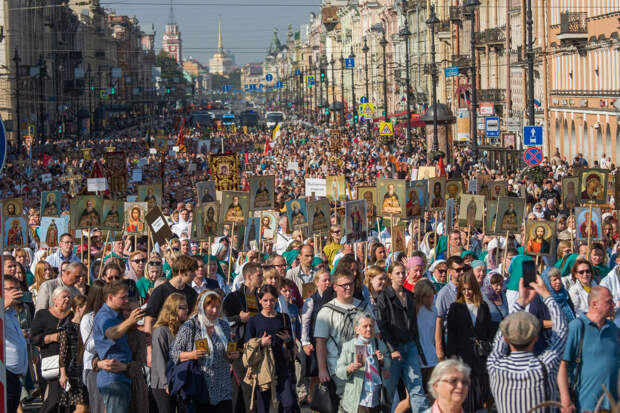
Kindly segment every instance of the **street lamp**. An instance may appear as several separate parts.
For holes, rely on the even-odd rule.
[[[355,63],[351,69],[351,81],[352,95],[352,99],[351,104],[353,112],[353,128],[355,131],[356,127],[355,117],[356,107],[355,86],[354,81],[354,77]],[[351,51],[349,57],[349,59],[354,59],[355,57],[353,50],[353,48],[351,45]]]
[[[328,64],[326,55],[322,55],[321,58],[321,72],[323,77],[324,75],[325,89],[325,108],[329,108],[329,78],[327,75],[327,66]],[[329,112],[327,112],[327,121],[329,125]]]
[[[384,111],[383,115],[384,117],[384,121],[387,122],[388,116],[388,112],[387,89],[387,73],[386,52],[387,40],[385,34],[385,30],[386,29],[382,28],[382,39],[380,40],[380,44],[382,48],[383,54],[383,89]]]
[[[39,115],[38,119],[39,137],[39,142],[42,143],[43,141],[43,129],[44,107],[44,79],[47,75],[47,69],[45,61],[42,54],[41,54],[39,58],[38,67],[39,65]]]
[[[343,127],[344,125],[344,69],[345,59],[341,51],[340,61],[341,65],[341,93],[342,109],[340,119],[340,126]]]
[[[334,69],[335,61],[332,53],[331,59],[330,62],[331,68],[332,88],[332,99],[333,105],[332,112],[334,112],[331,116],[335,116],[335,111],[337,106],[336,104],[335,95],[335,83],[336,83],[334,75]]]
[[[432,97],[433,119],[433,147],[432,145],[433,152],[437,152],[439,150],[438,139],[438,133],[437,114],[438,110],[437,105],[437,69],[435,61],[436,57],[435,40],[435,25],[440,22],[435,13],[435,9],[434,5],[430,5],[430,15],[426,23],[429,27],[431,31],[431,61]],[[446,147],[446,151],[448,151],[449,147]]]
[[[404,10],[404,22],[405,26],[403,30],[401,30],[400,35],[405,38],[405,42],[406,50],[405,54],[406,88],[406,97],[407,119],[407,125],[406,129],[407,133],[407,143],[404,150],[408,153],[413,153],[413,147],[411,144],[411,131],[410,129],[411,117],[410,98],[409,93],[410,89],[409,52],[409,39],[411,35],[408,26],[408,7],[407,0],[403,0],[402,3]]]
[[[367,101],[371,100],[370,99],[369,94],[369,89],[368,66],[368,58],[367,60],[369,50],[366,36],[364,36],[364,44],[362,50],[364,54],[364,60],[365,66],[364,64],[365,74],[365,93]],[[368,137],[370,140],[370,130],[369,119],[365,122],[367,123],[367,127]]]
[[[16,70],[16,89],[15,87],[16,95],[16,125],[15,129],[17,136],[16,142],[18,151],[21,150],[22,141],[21,134],[21,122],[20,99],[20,65],[21,59],[19,56],[17,48],[15,50],[14,58],[12,59],[15,64]],[[34,140],[34,137],[30,138]]]
[[[480,6],[480,0],[467,0],[464,5],[471,20],[470,36],[471,60],[471,78],[472,100],[471,106],[472,110],[471,117],[471,123],[470,127],[472,143],[472,154],[475,162],[477,159],[477,149],[478,143],[477,138],[477,108],[478,104],[477,91],[477,72],[475,50],[476,50],[475,25],[476,7]]]

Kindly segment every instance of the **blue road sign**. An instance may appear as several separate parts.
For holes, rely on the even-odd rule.
[[[360,103],[368,103],[368,98],[366,96],[362,96],[360,99]]]
[[[537,145],[543,145],[543,131],[542,126],[523,126],[523,132],[524,146]]]
[[[265,80],[269,82],[273,80],[273,76],[271,74],[267,74],[265,78]]]
[[[445,78],[446,77],[454,77],[459,75],[459,68],[458,66],[454,66],[452,67],[448,67],[444,69]]]
[[[283,88],[283,83],[282,81],[278,81],[276,85],[277,88]]]
[[[530,166],[536,166],[541,164],[543,157],[542,151],[539,148],[535,147],[529,147],[524,153],[524,159],[526,163]]]
[[[347,113],[345,117],[347,118],[345,119],[351,120],[353,118],[353,114],[350,112],[348,113]]]
[[[0,119],[0,172],[1,172],[4,166],[6,158],[7,150],[7,142],[5,130],[4,125],[1,118]],[[17,128],[21,127],[17,124]]]
[[[485,120],[485,124],[486,136],[489,137],[499,137],[500,128],[499,127],[499,118],[497,117],[486,117]]]
[[[295,75],[297,76],[301,75],[301,73],[300,69],[295,69]]]
[[[355,64],[354,58],[345,58],[345,68],[350,69],[354,68]]]

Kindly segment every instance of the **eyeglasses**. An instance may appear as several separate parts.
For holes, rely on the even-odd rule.
[[[338,230],[333,230],[332,233],[339,233],[342,231]]]
[[[592,274],[592,271],[588,269],[584,270],[580,270],[576,272],[581,275],[586,274]]]
[[[273,266],[278,268],[285,267],[286,267],[286,264],[274,264]]]
[[[152,261],[147,264],[150,266],[161,266],[162,264],[161,262],[157,261]]]
[[[348,282],[350,283],[340,284],[335,284],[335,285],[344,289],[349,289],[353,288],[354,283],[352,282]]]
[[[454,270],[454,271],[458,273],[460,272],[464,272],[465,270],[465,268],[463,267],[457,267],[452,269]]]
[[[439,273],[443,273],[442,274],[447,272],[447,270],[445,269],[436,269],[436,271],[438,271]]]
[[[146,262],[146,260],[147,259],[144,258],[140,259],[132,260],[132,262],[136,263],[140,263],[142,264]]]
[[[447,383],[454,387],[460,382],[463,386],[469,386],[470,384],[470,380],[466,378],[451,377],[451,378],[446,379],[442,379],[439,381]]]

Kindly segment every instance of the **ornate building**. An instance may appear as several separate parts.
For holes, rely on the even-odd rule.
[[[163,35],[163,39],[162,48],[167,54],[173,58],[180,64],[182,64],[182,43],[181,34],[179,31],[178,25],[176,22],[171,1],[169,19],[168,23],[165,27],[165,31]]]
[[[213,57],[209,60],[209,69],[211,74],[226,75],[231,71],[234,65],[232,60],[226,52],[223,47],[222,33],[221,26],[221,21],[219,21],[218,26],[218,51],[214,53]]]

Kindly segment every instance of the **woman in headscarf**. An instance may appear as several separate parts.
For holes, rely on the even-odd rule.
[[[554,267],[559,268],[561,272],[562,282],[566,290],[569,290],[577,281],[571,272],[571,270],[574,264],[579,257],[579,253],[574,253],[565,255],[562,259],[557,261]]]
[[[496,272],[491,272],[484,279],[482,288],[483,298],[489,307],[491,318],[491,322],[493,326],[493,332],[492,336],[495,336],[500,323],[509,313],[509,309],[506,296],[504,289],[504,280],[500,273]]]
[[[230,286],[226,282],[226,275],[223,271],[219,262],[216,256],[213,255],[209,256],[204,256],[203,261],[205,264],[206,273],[206,277],[217,281],[220,289],[227,295],[231,292]],[[241,266],[240,271],[243,270]]]
[[[193,400],[185,401],[193,404],[195,411],[207,410],[211,412],[228,413],[232,412],[232,384],[230,372],[230,361],[239,358],[240,354],[236,351],[228,352],[228,343],[230,339],[230,328],[227,322],[221,318],[222,299],[217,293],[207,290],[200,295],[196,309],[188,321],[183,324],[179,330],[170,351],[171,360],[175,363],[180,363],[191,360],[199,360],[201,369],[205,375],[208,391],[208,404],[200,404]]]
[[[422,242],[420,246],[420,250],[424,253],[427,258],[427,262],[433,262],[435,255],[435,238],[434,232],[427,232],[424,236]]]
[[[437,293],[447,284],[447,260],[438,260],[433,263],[429,269],[429,272],[431,276],[431,280]]]

